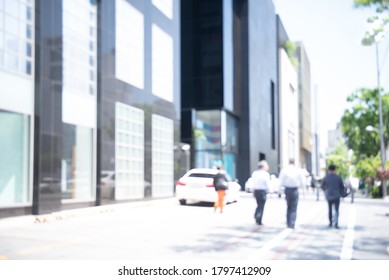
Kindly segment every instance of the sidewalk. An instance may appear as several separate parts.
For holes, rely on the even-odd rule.
[[[28,215],[5,218],[0,218],[0,229],[13,227],[21,225],[52,222],[75,217],[93,215],[105,213],[109,212],[122,211],[132,208],[147,206],[164,203],[170,202],[174,203],[175,197],[170,197],[166,198],[159,198],[148,200],[130,202],[118,203],[104,205],[73,209],[54,212],[46,214],[38,215]]]

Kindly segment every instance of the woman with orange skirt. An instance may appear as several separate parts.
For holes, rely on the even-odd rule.
[[[220,207],[220,213],[223,213],[224,202],[224,198],[226,191],[228,188],[228,181],[226,176],[224,172],[223,171],[221,165],[216,168],[218,169],[218,173],[214,176],[213,182],[215,189],[217,193],[217,199],[215,203],[214,204],[214,211],[216,212],[218,207],[219,209]]]

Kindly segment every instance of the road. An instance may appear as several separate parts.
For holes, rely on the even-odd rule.
[[[224,214],[214,213],[212,206],[199,204],[182,206],[173,198],[130,203],[57,213],[40,217],[36,222],[30,217],[9,218],[0,220],[0,259],[55,260],[140,260],[198,260],[202,259],[229,260],[305,260],[309,259],[320,260],[354,259],[367,260],[388,260],[389,233],[389,202],[357,197],[352,204],[347,197],[340,205],[340,229],[328,228],[327,205],[322,196],[318,202],[313,194],[300,195],[296,230],[287,229],[285,223],[286,203],[284,198],[268,197],[263,220],[264,226],[256,225],[253,218],[255,202],[251,194],[243,193],[240,201],[226,206]]]

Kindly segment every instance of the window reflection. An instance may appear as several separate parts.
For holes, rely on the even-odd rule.
[[[33,12],[32,1],[20,1],[16,0],[8,1],[0,0],[0,50],[2,50],[2,57],[0,61],[0,66],[17,73],[31,76],[33,60],[33,41],[31,40],[33,36],[33,28],[32,24]]]
[[[29,120],[28,116],[20,114],[8,112],[0,110],[0,124],[1,122],[0,136],[0,206],[14,206],[22,203],[26,203],[30,201],[28,172],[29,168]]]
[[[63,73],[64,87],[74,92],[78,92],[90,95],[95,95],[96,75],[96,66],[93,62],[97,56],[95,44],[97,40],[96,32],[90,32],[95,29],[97,24],[96,6],[85,0],[81,1],[77,0],[68,0],[63,2],[63,24],[62,28],[63,32]],[[94,91],[90,92],[92,88]]]
[[[18,56],[13,54],[7,53],[5,55],[5,64],[6,68],[7,68],[13,71],[18,71],[19,69],[19,60]]]
[[[89,199],[93,197],[93,165],[92,167],[93,159],[93,144],[92,129],[85,127],[72,125],[64,123],[63,126],[63,133],[64,137],[63,142],[63,155],[61,163],[61,181],[62,199]]]

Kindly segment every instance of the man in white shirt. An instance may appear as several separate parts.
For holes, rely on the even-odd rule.
[[[298,196],[298,189],[299,187],[303,188],[305,185],[305,177],[303,172],[301,168],[296,167],[294,159],[289,159],[289,165],[284,168],[281,172],[279,177],[281,186],[285,187],[285,193],[287,205],[287,227],[294,229],[297,214]]]
[[[257,203],[257,207],[254,216],[255,220],[258,225],[262,225],[262,219],[265,205],[266,201],[266,196],[269,190],[270,186],[270,175],[268,171],[269,167],[268,163],[264,160],[263,160],[258,163],[258,170],[254,171],[251,176],[253,181],[253,193]]]

